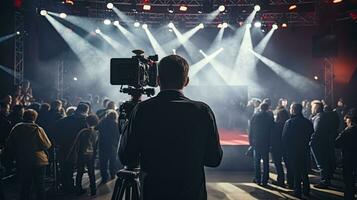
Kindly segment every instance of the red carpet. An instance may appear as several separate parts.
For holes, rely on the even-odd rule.
[[[219,129],[220,141],[221,145],[249,145],[248,134],[239,130],[233,130]]]

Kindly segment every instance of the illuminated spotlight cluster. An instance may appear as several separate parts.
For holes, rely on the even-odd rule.
[[[201,22],[198,26],[199,29],[203,29],[204,28],[204,24],[202,23]]]
[[[278,29],[278,25],[277,24],[273,24],[272,27],[273,30],[277,30]]]
[[[295,4],[293,4],[289,6],[289,11],[295,10],[297,7],[297,5]]]
[[[225,10],[225,6],[224,5],[220,5],[218,8],[218,9],[220,12],[224,12]]]
[[[141,24],[137,21],[135,22],[134,23],[134,27],[139,27],[140,25]]]
[[[112,22],[108,19],[106,19],[102,22],[106,25],[110,25],[111,23]]]
[[[65,18],[67,17],[67,14],[62,12],[62,13],[59,14],[60,18],[64,19]]]
[[[151,5],[147,4],[144,4],[143,6],[143,10],[150,11],[151,9]]]
[[[40,15],[44,16],[47,15],[47,11],[45,10],[41,10],[40,13]]]
[[[184,12],[188,10],[188,7],[185,5],[181,5],[179,8],[179,10]]]
[[[142,27],[143,29],[147,29],[148,27],[148,25],[147,24],[143,24]]]
[[[174,28],[174,25],[171,21],[168,25],[168,26],[170,29]]]
[[[107,3],[107,8],[109,9],[113,9],[114,6],[113,3]]]
[[[227,28],[228,27],[228,23],[224,22],[219,24],[218,23],[217,28]]]
[[[257,21],[254,23],[254,27],[259,28],[263,25],[262,24],[260,21]]]
[[[96,30],[95,28],[95,33],[100,34],[101,32],[101,31],[98,27]]]
[[[254,8],[255,11],[260,11],[261,9],[262,8],[258,5],[255,5]]]
[[[114,27],[115,26],[119,26],[119,21],[117,20],[113,22]]]

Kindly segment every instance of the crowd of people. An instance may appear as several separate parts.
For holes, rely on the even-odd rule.
[[[343,169],[343,177],[345,185],[345,199],[354,199],[357,168],[357,161],[356,157],[357,147],[355,143],[357,139],[356,125],[357,121],[357,114],[355,109],[349,109],[340,98],[335,109],[333,109],[323,101],[315,100],[311,102],[305,100],[301,103],[292,103],[289,107],[287,99],[280,99],[276,109],[272,109],[271,100],[267,98],[262,101],[258,99],[254,99],[247,105],[251,107],[252,114],[249,131],[249,141],[253,151],[255,172],[254,182],[260,185],[267,186],[269,178],[269,152],[271,153],[277,174],[277,180],[272,183],[286,188],[285,181],[285,177],[283,165],[283,160],[286,168],[286,179],[287,187],[294,189],[294,193],[297,197],[310,196],[310,186],[308,173],[315,164],[320,173],[320,182],[313,186],[317,188],[326,189],[331,185],[331,181],[335,170],[338,165],[340,156]],[[261,161],[263,161],[263,169],[261,169]],[[342,155],[336,154],[336,152],[341,152]],[[342,152],[337,150],[342,148]]]
[[[82,178],[86,167],[88,172],[90,183],[90,195],[96,195],[95,172],[96,167],[100,168],[101,184],[105,184],[110,180],[115,178],[117,170],[121,167],[117,152],[119,144],[120,132],[118,122],[120,113],[114,101],[105,98],[101,103],[99,97],[88,101],[79,102],[75,107],[60,100],[55,100],[49,103],[41,103],[31,102],[32,94],[31,88],[27,82],[25,89],[17,90],[14,95],[8,95],[1,99],[0,116],[0,145],[2,152],[2,165],[7,171],[11,171],[15,166],[18,180],[21,186],[20,193],[21,199],[29,199],[31,182],[36,187],[36,199],[45,199],[44,177],[50,175],[56,170],[60,173],[59,185],[63,192],[81,195],[88,192],[82,188]],[[267,186],[269,178],[269,152],[271,153],[277,174],[276,185],[293,189],[297,197],[309,196],[310,188],[308,173],[314,162],[321,173],[321,181],[314,187],[323,188],[329,188],[337,165],[335,148],[342,149],[342,158],[343,174],[345,185],[345,199],[353,199],[355,194],[356,166],[356,134],[357,112],[353,109],[348,109],[341,98],[334,110],[323,101],[310,101],[305,100],[301,103],[293,103],[289,106],[287,99],[280,99],[276,109],[272,109],[271,100],[267,98],[263,100],[253,99],[248,103],[245,113],[250,115],[249,126],[249,140],[254,153],[255,176],[254,182],[260,185]],[[285,178],[283,162],[287,172]],[[264,163],[261,170],[261,159]],[[72,177],[77,171],[75,179]],[[55,167],[59,164],[59,170]]]

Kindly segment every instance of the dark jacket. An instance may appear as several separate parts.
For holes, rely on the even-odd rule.
[[[335,145],[337,148],[341,148],[342,150],[343,161],[349,163],[354,162],[356,167],[357,160],[356,162],[357,155],[356,157],[357,151],[357,128],[355,125],[349,128],[348,127],[343,131],[339,134],[335,141]]]
[[[312,121],[314,129],[314,131],[312,135],[311,136],[311,145],[312,145],[320,146],[318,145],[328,146],[322,144],[328,144],[328,143],[330,140],[332,134],[331,133],[331,124],[329,124],[329,118],[327,114],[323,112],[320,113],[317,113],[316,115],[312,117]]]
[[[95,156],[96,151],[97,147],[98,137],[98,131],[93,128],[87,128],[83,129],[79,132],[75,142],[75,147],[74,147],[78,154],[78,158],[80,158],[84,156]]]
[[[314,131],[312,123],[301,114],[301,115],[292,116],[289,120],[285,123],[282,136],[283,140],[284,150],[288,157],[289,157],[293,159],[303,159],[303,158],[307,159],[309,154],[309,143],[311,135]]]
[[[4,147],[6,141],[10,133],[11,129],[12,128],[11,123],[8,119],[4,114],[0,113],[0,148]]]
[[[144,176],[143,191],[143,196],[145,200],[149,200],[153,199],[158,200],[162,199],[179,200],[196,200],[207,199],[205,180],[204,166],[215,167],[219,165],[221,161],[223,153],[220,145],[218,132],[214,115],[209,106],[201,102],[193,101],[184,96],[180,91],[168,90],[160,92],[156,97],[140,103],[134,108],[126,130],[121,138],[119,152],[119,158],[124,165],[135,163],[139,158],[142,172]]]
[[[283,150],[282,145],[282,136],[283,128],[285,123],[281,122],[275,122],[273,126],[271,134],[271,138],[270,143],[272,152],[282,152]]]
[[[51,143],[47,137],[46,133],[44,131],[41,127],[34,123],[18,123],[11,131],[7,143],[8,150],[14,155],[18,165],[20,167],[39,166],[48,165],[48,159],[47,155],[45,151],[51,147]]]
[[[57,126],[58,129],[55,136],[56,144],[60,146],[60,159],[64,160],[62,159],[68,158],[68,154],[70,150],[74,144],[75,139],[80,130],[81,130],[86,127],[85,115],[77,113],[76,113],[72,115],[64,118],[58,121]]]
[[[119,139],[119,130],[117,122],[113,120],[106,118],[101,121],[97,127],[99,131],[99,136],[98,140],[99,146],[99,151],[102,152],[116,152],[118,147]]]
[[[268,148],[270,145],[271,132],[274,124],[274,119],[272,113],[268,111],[268,112],[259,111],[259,112],[254,114],[251,120],[249,135],[249,139],[250,145],[254,147],[255,148]]]

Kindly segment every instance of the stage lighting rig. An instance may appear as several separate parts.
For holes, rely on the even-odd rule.
[[[147,4],[144,4],[143,6],[143,10],[148,11],[152,10],[151,9],[151,5]]]
[[[278,29],[278,25],[277,24],[273,24],[272,27],[273,30],[277,30]]]
[[[148,25],[147,24],[143,24],[142,27],[143,29],[147,29],[148,27]]]
[[[174,28],[174,25],[171,21],[168,25],[168,26],[170,29]]]
[[[225,6],[224,5],[220,5],[218,8],[218,9],[220,12],[224,12],[225,10]]]
[[[115,26],[119,26],[119,21],[117,20],[113,22],[114,27]]]
[[[107,8],[109,9],[113,9],[114,6],[113,3],[107,3]]]
[[[40,15],[45,16],[47,15],[47,11],[43,9],[40,11]]]
[[[254,24],[255,27],[260,28],[262,25],[263,24],[259,21],[256,21]]]
[[[202,23],[201,22],[198,26],[199,29],[203,29],[204,28],[204,24]]]
[[[179,9],[180,11],[185,12],[189,9],[188,8],[186,5],[181,5]]]
[[[110,25],[111,23],[112,22],[108,19],[106,19],[102,22],[106,25]]]
[[[259,5],[255,5],[254,8],[254,10],[258,12],[259,10],[260,12],[261,8]]]
[[[228,27],[228,23],[224,22],[223,24],[222,22],[222,28],[227,28]]]
[[[62,12],[62,13],[59,14],[60,18],[64,19],[65,18],[67,17],[67,14]]]
[[[140,25],[141,24],[137,21],[134,23],[134,27],[139,27]]]
[[[101,31],[98,27],[96,30],[95,28],[95,33],[100,34],[101,32]]]

